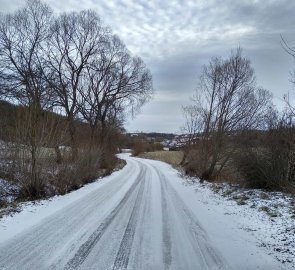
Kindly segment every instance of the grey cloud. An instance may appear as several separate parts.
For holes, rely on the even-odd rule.
[[[250,58],[256,71],[258,84],[272,91],[275,97],[275,102],[279,102],[284,93],[292,89],[290,82],[290,72],[294,67],[293,59],[285,53],[280,44],[280,33],[291,43],[295,45],[295,31],[292,27],[295,23],[295,1],[281,0],[223,0],[155,0],[151,1],[141,0],[69,0],[65,1],[45,0],[56,12],[60,12],[90,8],[96,10],[102,18],[123,40],[133,53],[141,56],[150,68],[154,78],[154,83],[157,93],[153,101],[142,109],[142,114],[127,124],[129,130],[177,131],[182,124],[181,111],[181,105],[188,101],[194,90],[201,67],[209,61],[212,56],[227,56],[231,49],[240,46],[244,49],[245,55]],[[0,7],[2,12],[9,12],[25,2],[20,0],[0,0]]]

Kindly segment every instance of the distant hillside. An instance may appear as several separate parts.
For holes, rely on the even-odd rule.
[[[17,134],[16,129],[16,121],[17,117],[22,118],[23,110],[26,110],[26,108],[20,105],[15,105],[6,101],[0,100],[0,140],[9,141],[15,141],[15,134]],[[66,130],[67,123],[65,117],[59,114],[53,112],[43,111],[41,117],[45,120],[43,121],[48,121],[48,116],[51,120],[48,123],[48,127],[42,131],[49,134],[52,130],[50,130],[52,124],[57,123],[61,130]],[[76,120],[77,137],[82,140],[85,136],[85,133],[89,132],[88,124],[82,122],[78,120]]]
[[[166,139],[172,139],[177,135],[170,133],[162,133],[153,132],[149,133],[146,133],[146,136],[149,137],[161,138]]]
[[[143,136],[148,138],[159,139],[166,140],[166,139],[170,140],[174,138],[177,135],[170,133],[161,133],[153,132],[147,133],[141,132],[139,133],[129,133],[130,136]]]
[[[15,112],[16,106],[6,101],[2,100],[0,100],[0,120],[5,119],[3,118],[7,119],[8,118]]]
[[[5,140],[6,140],[9,132],[13,127],[13,125],[17,110],[17,106],[14,105],[6,101],[0,100],[0,139]]]

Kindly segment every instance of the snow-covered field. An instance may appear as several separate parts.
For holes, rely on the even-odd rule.
[[[162,162],[129,157],[127,153],[120,156],[127,160],[127,164],[122,170],[69,194],[42,201],[36,204],[28,203],[22,205],[23,210],[11,216],[6,216],[0,220],[0,269],[65,269],[89,269],[93,267],[97,269],[178,269],[248,269],[295,269],[294,256],[294,221],[292,209],[293,199],[280,193],[270,193],[242,190],[225,185],[216,186],[207,183],[201,184],[180,176],[170,165]]]

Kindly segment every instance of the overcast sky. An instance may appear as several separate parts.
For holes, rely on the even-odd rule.
[[[140,0],[135,1],[127,0],[45,0],[56,12],[60,12],[85,9],[95,9],[101,17],[125,43],[131,52],[142,57],[150,69],[153,76],[155,92],[153,100],[143,107],[140,114],[126,124],[127,130],[131,132],[138,131],[179,132],[183,119],[181,111],[181,106],[189,103],[190,96],[193,94],[197,80],[203,65],[208,63],[212,56],[227,56],[232,48],[242,47],[246,56],[250,59],[255,69],[258,84],[272,92],[274,96],[274,102],[279,105],[283,95],[293,89],[290,80],[290,73],[295,67],[295,62],[282,48],[280,41],[281,34],[295,47],[295,18],[294,14],[295,6],[295,1],[285,0],[222,0],[181,0],[177,1],[167,0],[150,1]],[[23,5],[25,0],[0,0],[0,12],[10,12]]]

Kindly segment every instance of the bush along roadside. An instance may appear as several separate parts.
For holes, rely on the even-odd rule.
[[[21,186],[18,182],[8,181],[0,178],[0,218],[7,215],[13,215],[13,214],[21,211],[21,207],[22,203],[26,202],[30,202],[37,203],[44,199],[48,199],[56,195],[63,195],[72,191],[79,189],[87,184],[95,181],[109,175],[115,171],[122,169],[126,165],[126,161],[120,159],[116,157],[114,157],[111,164],[106,168],[99,167],[89,171],[90,167],[85,165],[85,161],[80,163],[86,167],[81,166],[82,170],[78,172],[78,168],[74,167],[71,171],[68,167],[66,172],[64,167],[60,168],[58,181],[53,181],[51,174],[52,172],[48,173],[47,178],[44,178],[44,185],[46,188],[43,196],[39,196],[38,198],[33,198],[24,196]]]

